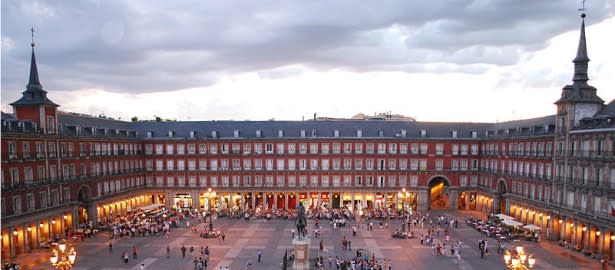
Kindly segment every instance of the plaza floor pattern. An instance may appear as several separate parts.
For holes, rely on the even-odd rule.
[[[73,270],[125,270],[140,269],[142,263],[146,269],[168,270],[191,270],[195,267],[188,251],[183,259],[180,250],[182,245],[187,248],[194,247],[197,251],[201,246],[210,248],[210,260],[207,269],[217,270],[228,266],[230,270],[243,270],[249,258],[254,262],[252,269],[274,270],[280,268],[282,258],[286,250],[291,249],[291,231],[293,223],[287,220],[277,220],[265,221],[261,219],[251,220],[247,222],[242,219],[220,219],[213,222],[215,226],[227,234],[224,243],[219,239],[203,239],[185,227],[185,221],[177,228],[172,230],[168,239],[163,236],[137,237],[109,240],[108,233],[100,233],[94,238],[90,238],[83,241],[71,241],[78,253],[77,262]],[[328,257],[351,258],[359,248],[381,260],[386,258],[391,260],[392,269],[398,270],[417,269],[459,269],[463,270],[506,269],[501,255],[495,253],[496,242],[492,239],[488,239],[492,251],[491,255],[481,259],[477,246],[478,240],[483,238],[482,234],[466,226],[464,220],[469,215],[485,217],[483,213],[473,212],[437,212],[430,216],[445,215],[456,218],[460,223],[457,229],[452,230],[451,241],[461,240],[464,244],[461,254],[462,258],[460,263],[448,252],[443,256],[434,256],[430,247],[426,245],[421,245],[418,239],[401,240],[392,238],[391,233],[402,226],[399,221],[394,221],[387,227],[380,228],[375,220],[373,231],[368,231],[365,226],[360,228],[356,237],[352,236],[352,225],[335,229],[326,221],[321,221],[321,237],[314,238],[314,222],[310,220],[308,226],[310,242],[310,258],[319,255],[319,242],[323,240],[325,265],[328,270]],[[576,269],[580,270],[601,269],[597,261],[562,248],[551,242],[531,243],[527,242],[506,243],[508,248],[521,243],[529,253],[535,254],[537,263],[534,269]],[[22,265],[22,269],[53,269],[49,263],[49,250],[36,250],[31,253],[20,255],[16,261]],[[127,265],[119,258],[123,252],[131,253],[133,245],[138,248],[138,257],[135,261],[131,256]],[[344,237],[351,240],[352,251],[344,250],[341,242]],[[262,259],[259,264],[256,259],[257,249],[262,251]],[[421,235],[426,229],[412,228],[416,235]],[[108,251],[108,242],[113,241],[113,252]],[[170,257],[165,256],[167,244],[171,249]],[[436,241],[443,242],[444,236],[436,237]]]

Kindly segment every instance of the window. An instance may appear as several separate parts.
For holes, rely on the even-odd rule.
[[[243,146],[243,153],[244,155],[251,154],[251,146],[253,146],[249,143],[244,143]]]
[[[28,210],[32,210],[36,207],[35,206],[34,194],[30,193],[26,195],[26,209]]]
[[[466,144],[462,144],[461,147],[460,154],[463,155],[468,155],[468,145]]]
[[[366,153],[369,154],[373,154],[374,152],[374,144],[372,143],[368,143],[366,146]]]
[[[354,148],[355,146],[355,153],[360,154],[363,152],[363,144],[361,143],[355,143]]]
[[[332,150],[334,154],[339,154],[341,151],[340,144],[338,143],[333,143],[333,150]]]
[[[420,144],[420,152],[423,156],[424,155],[428,153],[428,144],[424,143]]]
[[[427,160],[425,159],[421,159],[419,163],[419,168],[422,172],[423,171],[427,170]]]
[[[277,143],[279,144],[276,144],[276,148],[278,148],[276,150],[277,154],[284,154],[285,150],[285,144],[281,143]]]
[[[292,143],[289,143],[288,146],[288,153],[291,154],[295,154],[296,152],[296,144]]]
[[[418,185],[418,176],[414,175],[411,175],[410,178],[410,186],[413,187],[417,187]]]
[[[195,144],[188,144],[188,154],[192,155],[196,154],[196,149]]]
[[[273,145],[272,143],[268,143],[266,144],[265,145],[265,153],[270,154],[271,154],[275,151],[273,149]]]
[[[439,171],[443,170],[443,160],[441,159],[436,159],[435,162],[435,166],[437,171]]]
[[[305,143],[300,143],[299,146],[299,153],[302,154],[306,154],[307,152],[307,144]]]
[[[172,144],[167,144],[166,147],[166,154],[169,155],[173,155],[174,153],[174,145]]]
[[[17,196],[14,196],[13,199],[13,209],[14,213],[21,213],[22,209],[21,201],[21,197]]]
[[[209,153],[212,154],[217,154],[218,152],[218,148],[217,144],[211,144],[210,146]]]
[[[173,169],[174,171],[174,160],[170,159],[168,160],[166,160],[166,170],[172,171]]]
[[[397,148],[397,144],[395,143],[389,143],[388,148],[390,154],[396,154],[398,150]]]
[[[180,155],[184,155],[185,153],[185,145],[183,144],[178,144],[177,147],[177,154]]]
[[[444,145],[442,144],[436,144],[436,155],[443,155],[444,151]]]
[[[318,152],[318,143],[311,143],[310,146],[310,154],[317,154]]]
[[[385,154],[386,152],[386,144],[384,143],[378,143],[377,146],[377,153],[380,154]]]
[[[348,154],[352,153],[352,144],[350,143],[344,143],[344,153]]]

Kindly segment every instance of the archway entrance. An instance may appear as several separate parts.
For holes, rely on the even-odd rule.
[[[496,212],[501,213],[506,213],[506,201],[504,197],[502,196],[507,193],[506,188],[505,182],[504,180],[500,180],[497,184],[496,191],[496,197],[497,201],[493,203],[499,207],[496,210]]]
[[[83,186],[79,189],[77,198],[78,204],[78,218],[77,220],[78,224],[87,224],[89,220],[88,219],[88,207],[90,199],[89,189],[87,186]]]
[[[448,180],[446,178],[439,176],[432,178],[429,182],[429,205],[431,210],[444,210],[448,209],[449,205],[449,198],[448,189],[450,185]]]

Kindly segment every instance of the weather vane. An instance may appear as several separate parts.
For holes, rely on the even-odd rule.
[[[29,30],[31,31],[32,39],[31,46],[33,47],[35,46],[34,37],[34,33],[35,31],[33,27]]]
[[[586,10],[585,7],[585,1],[587,0],[581,0],[582,7],[577,10],[583,12]]]

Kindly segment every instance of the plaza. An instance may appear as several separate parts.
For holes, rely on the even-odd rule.
[[[103,270],[140,269],[140,265],[144,263],[146,269],[183,269],[190,270],[195,268],[189,253],[182,259],[180,248],[183,244],[187,249],[194,246],[197,251],[201,247],[208,247],[210,251],[210,260],[207,269],[216,269],[227,267],[233,270],[244,269],[248,259],[253,261],[253,269],[280,269],[285,251],[291,249],[291,231],[294,226],[293,222],[285,219],[252,219],[248,220],[220,218],[214,221],[214,226],[226,234],[226,240],[201,238],[185,226],[187,220],[194,224],[197,219],[186,219],[181,222],[179,228],[172,229],[168,239],[164,236],[130,237],[109,240],[109,232],[100,232],[93,238],[88,238],[84,241],[70,241],[77,251],[78,255],[74,270],[99,269]],[[413,239],[395,239],[390,236],[394,230],[401,228],[401,221],[395,220],[385,228],[378,226],[380,221],[374,220],[374,231],[368,231],[365,225],[359,228],[357,236],[352,237],[352,221],[345,227],[333,228],[326,219],[319,222],[322,228],[320,237],[314,238],[314,220],[308,220],[308,235],[311,242],[310,257],[314,257],[319,251],[319,241],[323,239],[324,249],[325,269],[329,269],[327,257],[352,258],[358,249],[373,255],[378,260],[391,259],[391,269],[506,269],[502,255],[496,253],[495,239],[488,238],[491,254],[482,260],[476,244],[485,236],[465,224],[466,217],[486,218],[485,214],[473,211],[460,211],[458,212],[431,212],[430,217],[436,217],[442,215],[459,221],[458,227],[451,229],[451,241],[461,240],[463,244],[460,263],[447,251],[442,255],[433,256],[430,246],[420,244],[418,237]],[[537,262],[534,269],[599,269],[599,263],[549,242],[505,242],[506,248],[511,249],[520,244],[530,253],[535,255]],[[30,254],[18,257],[17,262],[21,264],[23,269],[49,269],[48,250],[37,250]],[[138,257],[135,261],[131,256],[127,264],[121,261],[120,256],[124,251],[130,253],[134,245],[138,250]],[[351,251],[344,251],[341,242],[344,236],[352,241]],[[426,229],[410,228],[417,235],[426,233]],[[262,250],[262,262],[258,263],[256,258],[257,250]],[[444,236],[440,235],[433,240],[444,243]],[[165,255],[167,244],[171,250],[169,258]],[[108,246],[110,240],[113,244],[113,250],[109,253]],[[206,223],[199,223],[198,230],[203,230]]]

